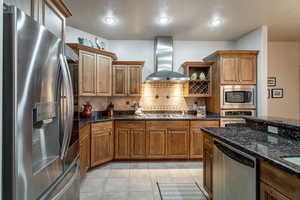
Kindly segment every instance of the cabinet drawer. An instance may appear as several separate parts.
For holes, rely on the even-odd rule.
[[[113,127],[113,123],[110,121],[108,122],[101,122],[93,123],[92,126],[92,132],[103,131],[111,130],[109,131],[111,131]]]
[[[192,121],[190,122],[190,126],[191,128],[204,127],[219,127],[219,121],[215,120],[217,121]]]
[[[132,128],[130,129],[143,128],[141,129],[145,128],[145,121],[116,121],[115,124],[116,127],[119,128]]]
[[[160,129],[167,128],[188,128],[189,126],[189,121],[178,121],[176,120],[172,121],[164,120],[162,121],[146,121],[146,127],[149,128],[156,128]]]

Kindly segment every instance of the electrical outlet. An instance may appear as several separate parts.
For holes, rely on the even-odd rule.
[[[268,131],[269,133],[278,134],[278,127],[272,126],[268,126]]]

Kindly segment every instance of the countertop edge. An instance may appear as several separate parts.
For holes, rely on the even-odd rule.
[[[123,121],[161,121],[219,121],[220,119],[219,117],[215,117],[197,118],[135,118],[127,117],[129,118],[123,117],[112,117],[110,118],[87,119],[84,119],[79,121],[79,126],[80,128],[84,126],[89,123],[93,123],[111,121],[116,121],[114,120]]]

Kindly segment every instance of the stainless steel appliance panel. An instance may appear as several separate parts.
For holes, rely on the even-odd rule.
[[[4,136],[4,157],[5,163],[3,171],[5,183],[4,188],[4,199],[17,200],[32,200],[37,199],[46,192],[53,183],[63,175],[64,171],[64,167],[63,162],[64,156],[68,149],[73,124],[73,112],[74,110],[72,84],[71,77],[67,67],[67,63],[63,54],[63,42],[55,36],[44,27],[35,22],[33,19],[14,7],[10,6],[5,8],[4,13],[4,46],[6,50],[4,53],[4,75],[4,96],[3,119],[5,119],[3,128]],[[65,89],[66,106],[65,115],[61,115],[61,97],[62,81]],[[61,116],[65,116],[65,122],[61,123]],[[60,129],[61,125],[64,127],[61,134]]]
[[[220,95],[221,109],[240,109],[238,108],[246,109],[244,108],[251,109],[256,109],[256,86],[254,85],[226,85],[221,87]]]
[[[220,127],[227,127],[228,125],[235,124],[244,124],[246,123],[245,119],[241,118],[221,118],[220,121]]]
[[[79,200],[80,198],[79,191],[80,185],[80,181],[79,156],[76,157],[76,158],[71,164],[65,171],[63,175],[52,185],[49,189],[40,199],[41,200]]]
[[[213,190],[214,200],[256,200],[256,158],[255,158],[228,145],[220,141],[214,141],[213,160]]]

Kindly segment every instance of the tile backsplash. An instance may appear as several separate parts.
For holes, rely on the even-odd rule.
[[[143,110],[148,111],[169,111],[188,110],[192,110],[195,102],[199,105],[205,105],[205,98],[185,98],[183,95],[183,84],[166,82],[161,82],[157,83],[147,83],[143,84],[142,89],[142,97],[81,97],[79,101],[80,105],[88,101],[92,104],[94,111],[101,111],[106,109],[107,105],[111,102],[115,105],[114,110],[134,110],[133,103],[139,103]]]

